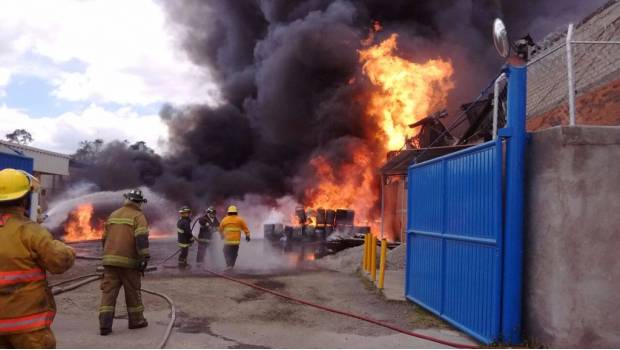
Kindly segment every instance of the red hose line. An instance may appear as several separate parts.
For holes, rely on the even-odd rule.
[[[258,290],[278,296],[285,299],[326,311],[354,318],[364,321],[386,328],[411,336],[433,342],[457,348],[464,348],[469,349],[478,347],[471,345],[453,342],[414,332],[386,323],[367,317],[349,312],[321,305],[308,301],[294,297],[259,286],[252,283],[221,274],[205,268],[204,270],[214,275],[234,282],[239,283]]]

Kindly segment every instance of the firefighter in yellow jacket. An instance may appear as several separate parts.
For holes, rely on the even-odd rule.
[[[39,185],[37,180],[29,174],[20,170],[4,169],[0,171],[0,348],[54,348],[57,342],[50,328],[56,312],[55,302],[46,280],[46,271],[56,274],[63,273],[73,265],[75,256],[73,249],[54,239],[48,231],[38,224],[29,220],[25,215],[27,205],[28,193]]]
[[[250,232],[244,219],[238,215],[238,212],[236,206],[232,205],[228,207],[227,214],[222,220],[219,226],[220,235],[221,235],[224,241],[224,246],[223,250],[228,270],[234,268],[238,254],[242,231],[244,232],[246,241],[250,242]]]
[[[139,189],[134,189],[124,195],[125,199],[124,205],[112,213],[106,223],[103,239],[104,247],[102,261],[104,268],[104,276],[101,284],[102,296],[99,312],[100,334],[105,335],[111,334],[117,296],[122,286],[124,288],[125,298],[128,315],[128,328],[133,329],[147,327],[148,323],[143,315],[144,308],[141,297],[141,276],[144,272],[149,259],[148,224],[141,208],[142,204],[147,202]]]

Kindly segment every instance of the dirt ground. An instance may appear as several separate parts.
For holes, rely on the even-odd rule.
[[[149,273],[143,280],[143,287],[168,295],[175,302],[177,319],[168,346],[175,348],[390,348],[445,347],[441,345],[408,336],[355,319],[305,306],[213,276],[195,267],[186,271],[160,267],[159,272]],[[355,273],[345,273],[321,269],[308,262],[301,268],[263,271],[241,270],[236,272],[238,277],[261,286],[317,303],[360,314],[391,323],[407,329],[449,340],[474,344],[472,340],[435,317],[408,302],[389,302]],[[56,296],[59,311],[53,327],[58,339],[58,348],[154,348],[161,340],[169,319],[169,308],[166,301],[144,293],[145,315],[151,324],[147,329],[127,330],[127,318],[122,292],[117,303],[117,313],[112,334],[104,337],[98,335],[97,313],[100,294],[98,281],[79,289]],[[79,260],[69,274],[51,277],[56,281],[87,273],[92,273],[99,262]],[[169,255],[167,250],[160,249],[159,256]],[[90,249],[81,253],[96,253]]]

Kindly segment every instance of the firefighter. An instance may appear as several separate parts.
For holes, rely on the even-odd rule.
[[[216,216],[216,211],[212,206],[206,209],[204,216],[200,217],[198,221],[200,226],[200,231],[197,239],[198,243],[197,252],[197,256],[196,260],[198,264],[203,264],[205,252],[212,238],[213,232],[217,231],[219,226],[219,222]]]
[[[54,239],[48,231],[37,223],[29,220],[25,215],[30,192],[38,187],[38,181],[32,176],[24,171],[13,169],[2,169],[0,173],[0,348],[55,348],[56,342],[54,335],[50,328],[56,312],[55,302],[47,283],[45,270],[55,274],[63,273],[73,265],[75,257],[75,251],[61,242]]]
[[[124,289],[125,299],[128,315],[128,329],[135,329],[147,327],[148,323],[143,314],[144,308],[141,297],[141,275],[143,275],[150,258],[149,249],[149,230],[146,218],[142,211],[142,205],[147,202],[140,189],[134,189],[124,195],[125,200],[122,207],[112,212],[106,223],[103,238],[103,254],[102,263],[104,267],[104,276],[101,284],[102,296],[99,312],[100,334],[103,336],[111,334],[117,296],[122,286]]]
[[[238,215],[238,212],[236,206],[232,205],[227,208],[227,215],[222,220],[219,227],[220,234],[224,241],[224,246],[223,250],[227,266],[227,270],[233,269],[238,255],[238,254],[242,231],[244,232],[246,241],[250,242],[250,232],[244,219]]]
[[[180,268],[184,268],[188,267],[187,259],[189,248],[193,242],[193,237],[191,227],[191,216],[192,210],[187,206],[182,206],[179,210],[180,217],[177,223],[178,245],[181,251],[179,255],[178,261],[178,265]]]

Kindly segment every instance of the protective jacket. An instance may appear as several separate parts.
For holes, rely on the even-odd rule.
[[[182,217],[177,221],[178,244],[179,247],[184,248],[189,247],[193,241],[193,237],[191,227],[191,217]]]
[[[202,243],[209,243],[212,238],[213,233],[219,228],[219,222],[215,215],[212,219],[209,215],[205,215],[199,218],[200,229],[199,235],[197,240]]]
[[[127,268],[137,268],[140,261],[147,260],[150,258],[148,237],[149,231],[147,220],[138,204],[129,201],[112,213],[106,223],[103,238],[103,265]]]
[[[237,215],[226,215],[222,220],[219,226],[220,233],[224,240],[224,244],[229,245],[239,245],[241,238],[241,232],[243,231],[246,236],[250,237],[250,232],[248,227],[246,223],[243,218]]]
[[[52,235],[44,228],[25,217],[23,209],[18,207],[0,210],[0,335],[27,333],[50,327],[56,312],[55,302],[47,283],[46,276],[46,270],[54,274],[62,273],[69,269],[74,263],[75,254],[73,250],[61,242],[53,239]]]

